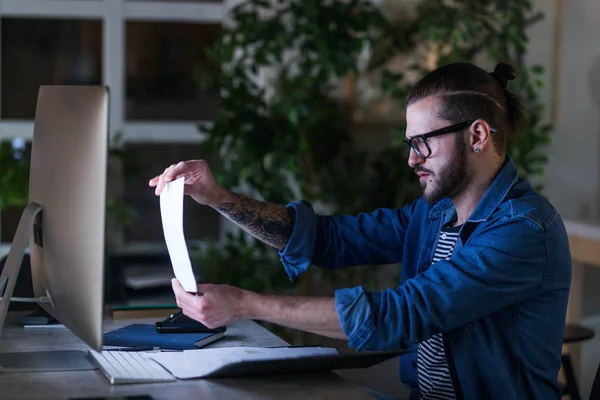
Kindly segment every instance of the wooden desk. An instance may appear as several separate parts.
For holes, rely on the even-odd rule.
[[[36,373],[14,373],[0,374],[0,400],[24,399],[33,400],[60,399],[64,400],[74,397],[88,397],[149,394],[156,400],[191,399],[213,400],[276,399],[309,399],[314,400],[325,399],[364,400],[373,399],[367,393],[345,381],[334,373],[280,377],[251,378],[203,379],[180,381],[172,383],[111,385],[99,370],[85,371]],[[86,345],[66,329],[25,329],[18,325],[18,319],[22,313],[10,312],[0,338],[0,352],[75,349],[88,349]],[[226,337],[208,346],[215,347],[250,345],[273,347],[288,344],[284,341],[253,321],[245,320],[231,325],[228,329]],[[154,323],[155,320],[114,320],[106,319],[104,328],[105,332],[134,322],[143,323]]]
[[[583,275],[585,266],[600,268],[600,226],[574,221],[566,220],[565,224],[569,236],[569,240],[573,265],[572,270],[572,278],[570,295],[567,313],[567,322],[573,323],[577,324],[581,322],[582,315],[583,287]]]
[[[565,220],[565,225],[568,233],[572,262],[572,274],[571,287],[568,304],[566,323],[580,325],[582,320],[584,281],[584,271],[586,267],[596,268],[600,268],[600,225],[586,223],[570,220]],[[581,368],[580,343],[573,343],[563,345],[563,351],[570,354],[571,360],[574,367],[574,375],[578,381],[581,374]]]

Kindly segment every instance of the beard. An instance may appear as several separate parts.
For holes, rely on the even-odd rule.
[[[431,204],[435,204],[445,198],[451,198],[459,194],[465,190],[470,181],[466,156],[466,144],[461,135],[457,135],[454,146],[453,157],[446,162],[437,172],[417,168],[416,170],[425,172],[430,175],[426,181],[421,182],[421,186],[424,200]]]

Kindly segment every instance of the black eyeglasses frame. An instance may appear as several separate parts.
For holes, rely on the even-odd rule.
[[[414,136],[409,139],[404,139],[403,141],[410,151],[410,149],[414,150],[419,157],[424,159],[430,157],[431,153],[432,152],[427,139],[445,134],[458,132],[472,125],[476,120],[468,120],[432,131],[424,134]],[[424,142],[428,151],[427,155],[421,153],[421,152],[416,141],[420,139]],[[490,127],[490,132],[495,132],[497,131],[494,127]]]

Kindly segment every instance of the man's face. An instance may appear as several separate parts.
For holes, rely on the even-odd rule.
[[[419,177],[424,199],[428,202],[433,204],[445,198],[452,198],[464,191],[469,184],[471,179],[468,166],[464,133],[456,132],[426,139],[432,152],[428,158],[421,158],[411,149],[409,163]],[[438,118],[436,112],[439,100],[432,96],[411,105],[407,110],[407,126],[406,137],[409,138],[451,125],[457,121],[445,121]]]

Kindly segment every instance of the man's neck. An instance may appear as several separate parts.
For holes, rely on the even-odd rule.
[[[485,169],[479,174],[474,177],[472,181],[466,189],[458,195],[451,199],[456,210],[456,218],[454,226],[458,226],[464,224],[469,218],[491,185],[497,174],[503,165],[499,163],[489,168]],[[482,172],[485,170],[489,172]]]

